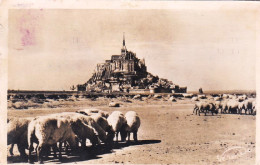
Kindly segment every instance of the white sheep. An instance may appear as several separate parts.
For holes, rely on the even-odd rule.
[[[109,124],[106,118],[102,116],[102,115],[98,113],[99,114],[92,114],[91,116],[94,120],[96,122],[100,125],[101,128],[107,132],[113,131],[112,130],[112,126],[110,125]]]
[[[114,132],[108,122],[106,118],[102,117],[102,114],[98,113],[99,114],[93,114],[90,116],[83,115],[81,114],[76,114],[78,115],[73,117],[75,118],[79,118],[80,119],[86,124],[92,127],[96,132],[96,133],[101,141],[107,144],[110,144],[113,140],[114,136]],[[106,133],[106,132],[108,132],[107,136]]]
[[[250,99],[246,100],[244,102],[245,110],[245,114],[247,110],[248,112],[248,114],[253,114],[254,109],[254,105],[252,104],[254,104],[254,100]]]
[[[237,100],[231,99],[227,102],[227,109],[228,113],[238,113],[238,112],[239,108],[238,110],[239,102]]]
[[[245,101],[241,101],[243,102],[238,102],[238,113],[241,114],[242,114],[242,111],[244,108],[245,112],[246,115],[246,106]]]
[[[33,150],[33,143],[38,143],[37,151],[37,155],[38,159],[42,164],[43,162],[43,155],[46,149],[50,146],[55,145],[59,142],[61,143],[64,142],[68,141],[70,145],[73,149],[77,148],[75,136],[76,136],[73,130],[72,129],[70,122],[65,118],[59,117],[59,118],[54,116],[48,115],[50,116],[44,116],[38,117],[34,119],[29,123],[28,128],[28,134],[29,156],[29,162],[32,163],[31,154]],[[61,150],[60,152],[60,159],[61,157]]]
[[[130,133],[133,133],[133,137],[135,142],[136,142],[138,141],[137,137],[137,133],[141,123],[140,119],[137,113],[133,111],[128,111],[125,115],[125,116],[127,123],[125,131],[126,131],[128,137],[128,141],[130,141]]]
[[[238,102],[241,102],[246,100],[247,98],[247,96],[245,95],[241,95],[243,96],[239,96],[236,98]]]
[[[194,113],[195,111],[197,116],[197,112],[200,117],[200,113],[204,113],[206,117],[207,112],[209,112],[209,110],[212,114],[213,116],[215,112],[217,115],[218,111],[216,108],[216,104],[213,102],[201,101],[196,103],[195,104],[193,112]]]
[[[73,123],[82,122],[83,122],[85,126],[87,126],[89,131],[92,130],[94,130],[90,132],[92,133],[82,132],[80,129],[77,133],[77,130],[74,130],[74,126],[73,128],[73,131],[79,136],[82,141],[82,147],[85,147],[86,141],[86,139],[89,139],[91,141],[92,145],[99,144],[99,141],[97,144],[96,142],[94,134],[97,135],[100,140],[106,143],[108,139],[105,131],[91,116],[87,116],[79,113],[69,112],[64,112],[62,113],[52,114],[58,117],[63,117],[65,118],[72,123],[72,127],[73,125]]]
[[[197,96],[199,100],[200,99],[206,99],[207,98],[205,94],[202,94]]]
[[[192,97],[191,100],[194,101],[199,101],[198,97]]]
[[[12,154],[13,156],[13,148],[14,144],[17,144],[18,150],[22,159],[26,159],[27,157],[27,156],[24,150],[28,148],[27,137],[28,125],[32,118],[21,118],[11,117],[13,118],[8,118],[7,129],[7,143],[8,145],[11,144],[11,147],[9,151],[11,156]]]
[[[122,132],[122,130],[127,123],[127,122],[122,112],[118,111],[113,111],[109,116],[107,120],[109,124],[110,125],[112,126],[112,130],[116,133],[116,140],[118,143],[118,135],[121,130]],[[121,139],[122,141],[122,136]]]
[[[214,101],[221,101],[222,100],[221,97],[214,97]]]
[[[110,137],[115,135],[114,134],[114,133],[112,129],[111,124],[110,126],[107,120],[105,116],[104,118],[104,114],[107,113],[108,115],[108,112],[96,109],[87,109],[84,111],[76,111],[76,113],[78,113],[88,116],[90,116],[105,132],[108,132],[108,135],[110,139],[114,137]],[[109,141],[107,138],[107,142]],[[95,113],[92,113],[93,112]]]
[[[88,116],[80,114],[77,114],[73,116],[73,119],[76,120],[80,119],[81,120],[87,125],[91,126],[95,131],[98,136],[98,137],[102,142],[106,143],[108,139],[107,140],[107,136],[105,130],[96,122],[95,121],[91,116]]]
[[[256,101],[253,101],[252,103],[253,113],[251,114],[256,115]]]
[[[228,109],[227,102],[229,101],[226,100],[224,100],[220,102],[221,113],[228,113]]]
[[[115,134],[115,133],[112,128],[112,127],[108,122],[106,118],[102,117],[102,115],[100,114],[95,114],[91,115],[91,116],[98,125],[106,132],[107,132],[107,136],[106,139],[105,144],[112,144]]]

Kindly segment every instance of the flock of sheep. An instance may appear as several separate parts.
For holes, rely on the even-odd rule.
[[[87,149],[86,144],[86,139],[88,139],[93,147],[103,143],[109,148],[111,148],[114,142],[114,138],[116,135],[116,142],[118,142],[118,134],[120,133],[121,137],[121,141],[126,141],[126,137],[130,142],[130,133],[133,133],[134,141],[137,142],[137,133],[141,123],[138,114],[133,111],[128,111],[125,115],[119,111],[114,111],[110,114],[106,111],[95,109],[88,109],[84,110],[80,110],[76,112],[66,112],[31,118],[10,118],[7,120],[8,124],[8,145],[11,144],[11,147],[9,151],[12,156],[14,144],[17,144],[20,155],[23,160],[26,159],[33,164],[32,153],[35,149],[37,158],[40,163],[43,163],[44,157],[49,155],[51,147],[54,152],[54,157],[57,157],[56,152],[59,152],[59,159],[62,159],[62,147],[65,146],[67,154],[79,152]],[[29,156],[26,156],[25,149],[29,149]],[[70,149],[70,153],[69,152],[68,148]]]
[[[198,101],[200,102],[195,103],[195,107],[194,108],[193,113],[200,115],[200,113],[205,113],[203,114],[207,115],[207,113],[212,113],[213,116],[215,112],[216,114],[220,113],[223,113],[242,114],[242,113],[244,109],[244,114],[248,114],[255,115],[256,113],[256,103],[254,98],[249,98],[245,95],[238,96],[236,95],[230,95],[224,94],[217,97],[215,97],[211,100],[205,100],[201,99],[200,101],[197,99],[199,98],[192,98],[192,100],[197,101]]]

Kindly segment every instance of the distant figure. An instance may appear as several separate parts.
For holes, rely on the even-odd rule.
[[[202,88],[199,88],[199,93],[202,94],[203,94],[203,92]]]
[[[76,88],[73,84],[71,88],[70,86],[70,88],[73,92]]]

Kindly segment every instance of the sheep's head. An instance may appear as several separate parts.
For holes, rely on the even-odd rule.
[[[108,126],[105,131],[109,133],[112,132],[113,132],[114,135],[115,133],[111,125],[108,125]]]
[[[121,140],[124,141],[126,141],[127,133],[128,131],[129,133],[130,129],[128,125],[126,124],[124,124],[121,129],[120,132],[121,136]]]
[[[94,135],[90,140],[93,146],[99,145],[100,143],[100,141],[97,135]]]
[[[107,138],[105,143],[108,144],[112,144],[113,142],[113,140],[115,136],[115,132],[113,131],[109,131],[107,135]]]

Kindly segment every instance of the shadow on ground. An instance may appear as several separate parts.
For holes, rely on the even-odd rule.
[[[112,149],[108,148],[107,146],[103,144],[98,146],[94,148],[90,147],[88,147],[84,150],[77,153],[78,154],[70,155],[66,155],[64,151],[62,154],[62,160],[57,159],[59,158],[54,158],[53,153],[48,157],[46,157],[45,163],[66,163],[83,161],[95,159],[99,159],[101,158],[100,155],[112,153],[114,152],[113,149],[121,149],[130,146],[143,145],[159,143],[162,141],[160,140],[141,140],[137,142],[138,143],[132,141],[128,142],[119,142],[114,144],[112,148],[111,146]],[[16,163],[27,162],[27,160],[23,160],[18,156],[10,156],[8,157],[7,158],[7,162],[10,163]],[[36,155],[34,155],[34,163],[37,160]]]

